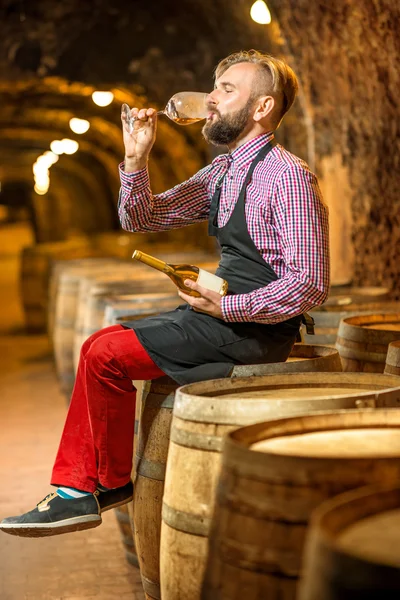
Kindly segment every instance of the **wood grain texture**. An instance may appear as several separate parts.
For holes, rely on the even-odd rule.
[[[340,411],[333,413],[323,413],[262,423],[238,429],[228,434],[225,440],[222,465],[211,528],[209,550],[202,599],[239,599],[240,595],[223,576],[228,564],[239,589],[239,582],[251,571],[254,585],[246,597],[260,598],[267,593],[262,577],[257,578],[258,573],[276,579],[275,597],[279,598],[279,587],[283,578],[297,579],[302,570],[302,556],[308,524],[312,511],[324,501],[342,492],[372,483],[397,484],[400,474],[399,447],[389,452],[382,452],[380,435],[377,440],[370,432],[381,430],[396,433],[400,439],[400,411],[395,409]],[[312,454],[297,452],[286,453],[285,446],[295,436],[314,437]],[[324,434],[338,436],[335,452],[325,457]],[[339,440],[341,432],[346,432],[349,437],[355,432],[350,456]],[[260,452],[254,447],[267,441],[282,440],[282,451],[275,447],[269,450],[267,443]],[[226,592],[231,585],[233,592]]]

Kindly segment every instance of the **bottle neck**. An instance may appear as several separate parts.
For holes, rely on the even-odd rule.
[[[135,250],[132,257],[156,269],[165,273],[169,273],[172,269],[166,262],[156,258],[141,251]]]

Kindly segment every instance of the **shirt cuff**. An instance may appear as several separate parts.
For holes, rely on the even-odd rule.
[[[124,169],[125,163],[123,162],[119,164],[119,171],[121,183],[122,186],[131,189],[135,186],[135,191],[141,191],[142,189],[146,189],[149,185],[150,181],[147,166],[137,171],[126,173]]]
[[[221,310],[224,321],[231,322],[249,322],[252,320],[248,313],[246,308],[247,302],[247,294],[234,294],[221,297]]]

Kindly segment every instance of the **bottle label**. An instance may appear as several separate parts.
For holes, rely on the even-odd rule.
[[[200,268],[199,269],[199,273],[197,283],[201,286],[213,291],[220,293],[222,289],[224,281],[222,278],[206,271]]]

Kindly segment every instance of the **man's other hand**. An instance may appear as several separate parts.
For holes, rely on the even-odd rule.
[[[218,292],[212,291],[199,285],[191,280],[184,280],[184,285],[199,293],[201,297],[193,297],[178,289],[179,296],[185,301],[197,312],[208,314],[216,318],[223,320],[223,317],[221,309],[221,296]]]

